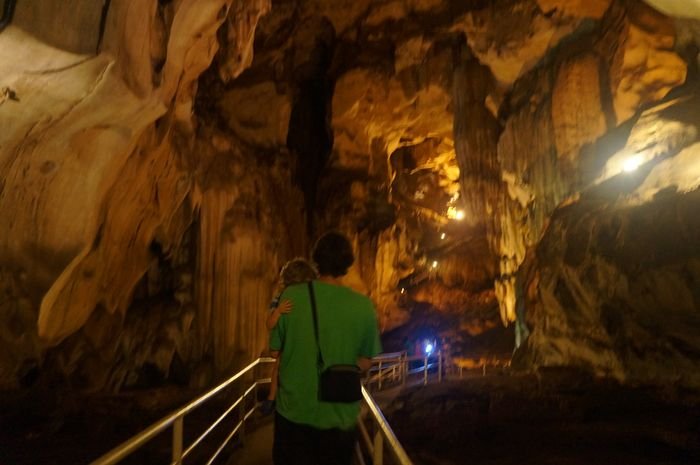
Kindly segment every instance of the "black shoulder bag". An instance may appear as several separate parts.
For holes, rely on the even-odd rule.
[[[321,351],[318,326],[315,296],[312,282],[308,282],[314,326],[314,330],[318,353],[318,358],[317,362],[320,375],[319,380],[319,400],[327,402],[349,403],[358,401],[362,398],[361,389],[361,379],[359,366],[354,365],[332,365],[324,369],[324,363]]]

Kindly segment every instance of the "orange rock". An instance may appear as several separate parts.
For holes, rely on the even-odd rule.
[[[672,20],[638,1],[630,9],[625,19],[618,46],[612,58],[610,81],[614,109],[618,125],[632,117],[640,106],[660,100],[667,95],[670,90],[684,83],[687,71],[687,65],[673,50],[675,35]]]
[[[576,157],[580,148],[584,145],[595,140],[606,132],[606,123],[601,101],[599,59],[594,54],[585,54],[563,64],[559,70],[552,93],[552,116],[554,135],[557,151],[559,157]]]

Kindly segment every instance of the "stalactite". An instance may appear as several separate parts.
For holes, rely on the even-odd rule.
[[[271,235],[265,224],[241,216],[241,209],[250,211],[259,207],[258,202],[249,203],[251,198],[242,197],[239,188],[232,187],[231,191],[211,189],[202,193],[200,201],[200,220],[198,260],[196,273],[198,318],[197,322],[201,354],[213,353],[216,372],[223,373],[250,358],[251,354],[259,354],[266,348],[266,333],[264,326],[267,306],[272,296],[276,279],[276,271],[281,264],[274,243],[269,243]]]
[[[135,286],[150,265],[149,246],[158,234],[167,246],[175,246],[188,222],[179,220],[185,213],[181,208],[192,185],[185,160],[193,137],[192,103],[198,77],[210,65],[217,50],[216,32],[226,17],[231,1],[174,1],[160,12],[156,1],[142,2],[115,0],[110,3],[98,56],[78,55],[55,48],[80,42],[80,50],[95,51],[102,8],[83,2],[59,23],[82,37],[55,37],[40,30],[56,20],[48,8],[21,10],[33,18],[20,28],[11,24],[0,36],[0,75],[17,100],[0,106],[0,177],[0,211],[14,220],[0,223],[0,261],[27,270],[27,282],[40,304],[37,329],[44,352],[80,330],[97,308],[125,314]],[[250,47],[259,12],[269,6],[269,1],[239,4],[234,22],[241,22],[237,46]],[[12,377],[0,380],[2,386],[16,382]],[[164,29],[150,33],[155,23]]]
[[[290,169],[264,163],[252,157],[248,149],[242,149],[236,139],[206,126],[201,126],[197,146],[200,169],[195,192],[195,203],[198,207],[197,260],[195,278],[197,315],[195,320],[196,334],[189,357],[194,361],[211,356],[214,376],[224,374],[264,352],[267,345],[267,331],[264,324],[269,303],[277,284],[279,267],[289,258],[306,254],[305,218],[302,213],[303,196],[297,188],[293,187]],[[283,203],[279,202],[280,197],[287,200]]]
[[[512,237],[502,219],[504,207],[508,208],[509,201],[506,197],[505,186],[501,179],[501,167],[498,155],[499,126],[493,115],[485,106],[491,78],[489,71],[473,59],[467,59],[458,64],[455,70],[453,95],[455,110],[454,128],[455,148],[459,165],[463,199],[462,203],[467,207],[466,219],[474,223],[486,225],[491,254],[501,257],[500,278],[494,283],[501,310],[501,318],[504,326],[514,320],[514,298],[509,291],[513,270],[506,266],[513,248],[507,239]]]

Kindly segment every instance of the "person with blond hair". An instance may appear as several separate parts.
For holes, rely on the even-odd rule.
[[[266,326],[268,330],[272,330],[277,324],[281,316],[292,311],[292,302],[289,300],[280,301],[281,294],[287,287],[296,284],[309,282],[317,278],[318,274],[314,265],[304,258],[294,258],[286,263],[281,269],[278,286],[279,291],[270,303],[268,316],[266,320]],[[274,351],[270,354],[277,359],[274,365],[271,378],[270,388],[267,399],[262,403],[261,410],[264,415],[272,413],[277,392],[278,384],[279,356],[279,351]]]

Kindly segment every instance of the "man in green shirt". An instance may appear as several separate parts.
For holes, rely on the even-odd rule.
[[[270,336],[271,351],[281,351],[279,370],[279,388],[277,396],[273,456],[275,465],[351,465],[356,435],[356,424],[359,412],[359,402],[341,403],[319,401],[318,391],[319,381],[318,349],[314,328],[308,284],[298,284],[287,288],[280,298],[292,301],[293,311],[282,316]],[[354,259],[350,242],[340,233],[327,233],[319,239],[314,249],[313,258],[319,270],[320,278],[312,283],[316,300],[319,343],[323,357],[324,366],[356,364],[363,370],[369,369],[372,360],[381,350],[374,306],[368,298],[340,284],[340,278],[346,274]]]

